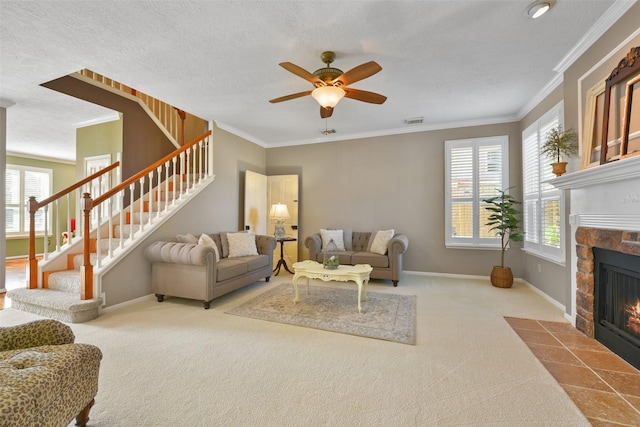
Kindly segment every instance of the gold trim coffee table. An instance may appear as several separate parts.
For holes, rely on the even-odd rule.
[[[364,301],[367,301],[366,290],[372,268],[369,264],[345,265],[339,265],[337,269],[325,269],[322,264],[311,260],[293,263],[294,273],[293,282],[295,293],[294,303],[298,302],[298,279],[303,276],[307,278],[307,295],[309,292],[309,279],[319,279],[325,281],[343,281],[341,282],[354,281],[358,286],[358,312],[361,313],[361,294],[364,287]]]

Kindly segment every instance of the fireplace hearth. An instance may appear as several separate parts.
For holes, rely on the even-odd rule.
[[[595,247],[593,251],[594,255],[594,326],[595,338],[635,367],[640,369],[640,257],[624,253]]]

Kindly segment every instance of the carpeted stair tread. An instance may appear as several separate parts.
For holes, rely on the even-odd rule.
[[[80,272],[77,270],[66,270],[64,271],[60,271],[49,274],[47,285],[50,290],[78,294],[80,293]]]
[[[73,259],[74,266],[74,270],[79,271],[81,266],[83,265],[83,254],[76,254]],[[92,265],[96,265],[97,259],[98,257],[96,253],[91,253],[90,256],[90,262]]]
[[[7,296],[11,299],[12,307],[19,310],[25,311],[66,322],[75,323],[80,323],[97,318],[99,313],[99,308],[102,303],[101,298],[96,298],[88,300],[80,300],[80,294],[73,294],[66,292],[48,289],[15,289],[8,292]]]

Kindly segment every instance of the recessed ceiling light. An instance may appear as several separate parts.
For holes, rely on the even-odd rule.
[[[548,2],[537,1],[529,6],[528,9],[528,16],[534,19],[539,17],[541,16],[549,10],[551,6],[552,5]]]

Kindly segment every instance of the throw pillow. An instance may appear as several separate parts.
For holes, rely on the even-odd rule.
[[[199,240],[196,236],[190,233],[188,234],[182,235],[178,234],[176,237],[178,242],[181,243],[185,243],[198,244]]]
[[[225,258],[229,257],[229,246],[227,236],[230,233],[237,233],[235,232],[220,232],[219,234],[221,242],[222,253],[222,257]],[[236,232],[239,233],[245,233],[247,232],[241,231]]]
[[[383,255],[387,253],[387,250],[389,242],[393,237],[394,233],[394,229],[390,229],[392,230],[378,231],[375,235],[375,237],[371,245],[370,252],[379,254]]]
[[[202,234],[197,242],[197,244],[202,245],[209,246],[213,247],[215,255],[216,262],[218,262],[220,259],[219,251],[214,241],[210,236],[206,234]]]
[[[227,233],[227,238],[229,246],[229,258],[258,255],[256,244],[256,239],[254,233],[237,232],[239,233]]]
[[[345,249],[347,251],[351,251],[353,250],[352,237],[352,229],[350,228],[344,228],[343,231],[343,237]]]
[[[322,251],[327,251],[331,249],[333,251],[345,251],[344,239],[344,235],[343,230],[331,230],[321,229],[320,231],[322,242]],[[333,246],[330,247],[328,246],[331,241],[335,245],[336,249],[333,249]]]

